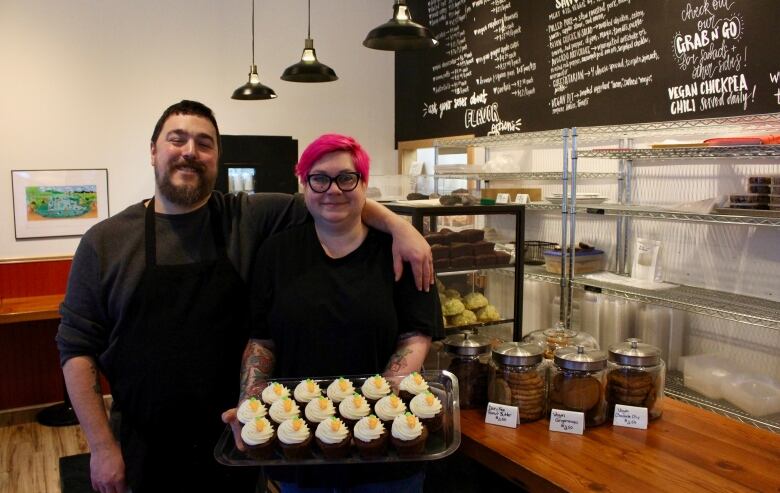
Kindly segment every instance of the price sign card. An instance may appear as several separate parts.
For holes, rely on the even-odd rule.
[[[559,432],[582,435],[584,431],[584,413],[580,412],[552,409],[550,419],[549,430],[552,431]]]
[[[518,423],[518,408],[514,406],[502,405],[503,404],[488,403],[485,420],[485,424],[492,424],[512,428],[516,428]]]
[[[515,199],[515,204],[526,204],[528,203],[530,199],[528,194],[517,193]]]
[[[648,421],[648,412],[647,408],[616,404],[613,419],[613,425],[617,426],[641,429],[647,429]]]
[[[509,203],[509,194],[507,193],[497,193],[496,196],[496,203],[499,204],[505,204]]]
[[[421,176],[424,164],[424,163],[420,161],[416,161],[411,164],[409,171],[409,175],[412,176]]]

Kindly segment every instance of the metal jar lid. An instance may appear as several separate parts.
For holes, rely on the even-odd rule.
[[[448,336],[443,342],[447,352],[461,356],[476,356],[489,352],[490,342],[487,337],[471,333],[462,333]]]
[[[499,364],[511,366],[530,366],[535,365],[541,362],[543,358],[543,351],[538,344],[530,343],[508,342],[499,346],[492,351],[492,357],[495,362]]]
[[[631,338],[622,343],[616,344],[609,347],[609,357],[610,361],[623,365],[630,366],[655,366],[659,364],[661,360],[661,353],[659,349],[652,345],[641,343],[639,339]]]
[[[555,350],[554,357],[554,362],[556,366],[562,369],[584,371],[597,371],[605,368],[607,360],[607,354],[603,351],[595,349],[588,349],[580,345],[575,347],[564,347]]]

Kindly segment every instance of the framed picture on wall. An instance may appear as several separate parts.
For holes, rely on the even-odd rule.
[[[57,170],[11,170],[12,180],[15,233],[16,240],[21,239],[78,236],[85,233],[88,228],[109,216],[107,169],[59,169]]]

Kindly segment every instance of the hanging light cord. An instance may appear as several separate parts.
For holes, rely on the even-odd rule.
[[[255,63],[255,0],[252,0],[252,23],[251,21],[252,27],[252,64],[254,67]]]
[[[310,31],[311,17],[311,0],[308,0],[308,16],[307,35],[307,39],[311,39]]]

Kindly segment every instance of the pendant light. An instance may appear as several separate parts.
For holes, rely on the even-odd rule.
[[[310,33],[311,15],[311,0],[308,0],[308,22],[307,35],[303,52],[299,62],[287,68],[282,75],[281,79],[286,81],[310,83],[315,82],[326,82],[338,80],[338,78],[334,70],[318,61],[316,55],[312,38]]]
[[[437,46],[438,42],[431,34],[428,28],[412,21],[411,15],[405,0],[395,0],[393,17],[387,22],[370,31],[362,44],[366,47],[380,50],[399,51],[425,49]]]
[[[255,17],[254,0],[252,0],[252,64],[250,67],[249,78],[248,82],[234,91],[230,98],[240,100],[264,100],[276,98],[277,96],[271,88],[261,84],[255,63],[255,42],[254,38],[255,32],[255,27],[254,23]]]

